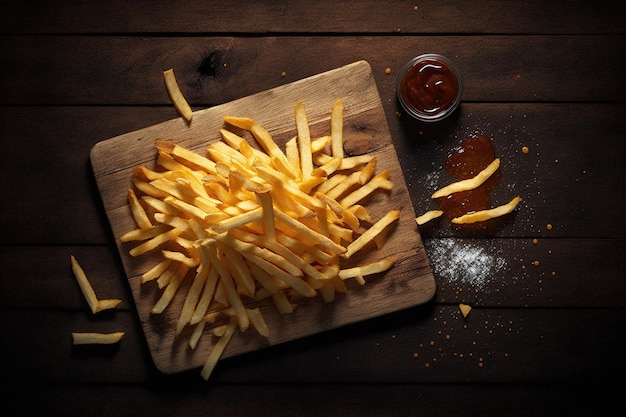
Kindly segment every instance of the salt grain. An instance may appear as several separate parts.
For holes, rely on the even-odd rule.
[[[443,239],[431,242],[429,254],[434,271],[437,274],[449,284],[455,283],[472,287],[475,289],[483,289],[490,279],[494,277],[497,273],[504,269],[506,265],[506,260],[490,251],[483,246],[479,246],[469,242],[465,242],[454,239]]]

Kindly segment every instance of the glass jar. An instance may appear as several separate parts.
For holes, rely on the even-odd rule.
[[[442,120],[451,114],[459,105],[461,100],[463,85],[459,69],[450,59],[438,54],[424,54],[414,58],[406,64],[398,76],[396,89],[397,97],[404,111],[416,119],[425,122],[432,122]]]

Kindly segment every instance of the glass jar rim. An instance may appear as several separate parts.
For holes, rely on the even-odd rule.
[[[397,78],[396,87],[396,92],[397,98],[400,103],[403,110],[419,121],[431,122],[438,121],[445,118],[455,111],[460,104],[463,90],[463,83],[460,71],[455,63],[450,59],[442,55],[434,53],[427,53],[416,56],[406,63]],[[458,89],[457,94],[452,105],[442,111],[432,114],[420,112],[407,103],[402,94],[402,85],[405,79],[407,72],[418,63],[429,59],[436,60],[447,66],[454,75],[457,81]]]

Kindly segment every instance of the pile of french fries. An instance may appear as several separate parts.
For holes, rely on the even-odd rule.
[[[225,128],[220,130],[222,140],[209,144],[203,156],[168,140],[157,140],[158,158],[154,169],[138,166],[132,174],[133,187],[128,189],[128,203],[137,227],[120,237],[133,257],[160,251],[159,261],[142,275],[142,284],[155,280],[161,293],[151,312],[158,315],[166,309],[186,279],[192,280],[182,306],[175,331],[177,335],[190,326],[189,346],[194,349],[205,329],[217,337],[200,375],[207,380],[236,330],[244,332],[251,327],[266,337],[270,331],[258,306],[268,299],[282,315],[292,313],[300,299],[320,296],[326,302],[333,302],[337,293],[347,292],[346,280],[353,279],[365,285],[365,277],[386,271],[394,265],[396,259],[391,257],[354,267],[342,267],[346,260],[365,250],[381,248],[400,216],[400,210],[391,210],[379,218],[371,218],[366,205],[368,196],[376,192],[387,192],[393,188],[388,171],[376,172],[376,157],[371,155],[345,156],[343,148],[343,102],[338,98],[330,110],[330,132],[327,136],[312,138],[305,109],[301,101],[294,106],[295,136],[281,149],[268,131],[253,119],[242,117],[225,117]]]

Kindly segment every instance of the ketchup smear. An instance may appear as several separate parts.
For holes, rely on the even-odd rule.
[[[490,164],[495,158],[495,152],[490,139],[484,135],[469,136],[461,142],[460,146],[454,149],[446,159],[445,166],[449,174],[461,180],[472,178]],[[478,187],[472,190],[457,192],[445,197],[438,198],[437,203],[448,220],[468,213],[491,208],[491,200],[490,193],[497,186],[501,179],[501,172],[499,168],[490,178]],[[484,222],[462,225],[464,229],[470,229],[477,230],[486,228]]]

